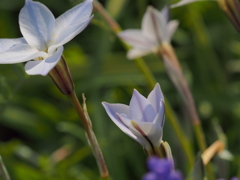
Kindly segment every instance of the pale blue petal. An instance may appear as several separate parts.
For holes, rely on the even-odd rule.
[[[127,117],[127,116],[129,113],[129,107],[127,105],[121,104],[111,104],[104,102],[102,102],[102,104],[104,107],[108,115],[115,124],[126,134],[135,140],[137,140],[137,138],[131,131],[127,126],[128,123],[128,126],[130,121]]]
[[[57,50],[53,55],[43,60],[31,61],[27,62],[25,66],[25,70],[27,74],[32,75],[39,75],[46,76],[49,72],[50,71],[54,68],[60,59],[63,51],[63,46],[62,46],[57,49]]]
[[[91,20],[93,18],[91,17],[84,22],[77,24],[72,25],[67,27],[63,29],[62,29],[61,33],[60,33],[57,35],[54,34],[54,38],[53,42],[50,43],[53,44],[49,47],[48,52],[50,54],[55,51],[58,47],[63,45],[71,40],[77,35],[85,29]]]
[[[36,49],[31,47],[27,44],[17,44],[19,45],[14,45],[7,50],[2,52],[0,52],[0,64],[10,64],[24,62],[35,58],[41,56],[45,56],[46,54],[45,52],[41,52]]]
[[[156,123],[142,122],[138,122],[138,126],[144,133],[148,138],[153,145],[156,146],[160,146],[160,143],[162,139],[163,130],[161,126],[159,125],[161,124]]]
[[[149,122],[153,122],[154,118],[155,118],[156,114],[152,106],[149,101],[136,90],[134,89],[133,95],[131,100],[130,103],[129,107],[130,111],[130,118],[136,121]]]
[[[148,96],[147,98],[153,107],[156,113],[159,111],[160,104],[161,100],[165,100],[164,99],[159,83],[157,83],[154,88]]]
[[[49,9],[44,5],[38,2],[34,2],[31,0],[26,0],[25,6],[21,9],[19,16],[19,21],[21,33],[22,33],[25,39],[29,44],[30,45],[36,48],[40,51],[45,51],[49,42],[52,37],[53,30],[55,23],[55,19],[53,15]]]
[[[23,44],[27,44],[27,43],[24,38],[14,38],[12,39],[0,39],[0,52],[6,51],[7,50],[12,47],[16,45]]]
[[[157,115],[154,120],[153,123],[158,125],[159,126],[163,127],[164,126],[165,118],[165,106],[164,101],[160,101],[159,104],[159,109]]]

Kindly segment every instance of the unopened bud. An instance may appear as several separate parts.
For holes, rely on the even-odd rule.
[[[61,58],[57,65],[50,71],[48,75],[49,75],[61,92],[66,95],[70,95],[74,90],[74,85],[69,69],[67,65],[64,57],[62,55]]]

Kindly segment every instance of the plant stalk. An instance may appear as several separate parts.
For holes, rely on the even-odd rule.
[[[4,164],[1,155],[0,158],[0,175],[2,178],[2,180],[11,180],[11,179],[6,168]]]
[[[79,101],[74,90],[69,96],[70,99],[73,105],[83,124],[83,126],[86,132],[87,138],[92,149],[93,153],[95,157],[99,168],[100,174],[102,179],[108,179],[109,177],[109,175],[107,167],[105,161],[98,143],[95,135],[92,129],[92,125],[89,116],[85,113],[87,113],[85,109],[85,112],[84,110],[79,102]],[[84,100],[84,106],[85,104],[85,98]]]

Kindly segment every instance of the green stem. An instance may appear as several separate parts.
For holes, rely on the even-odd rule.
[[[11,180],[11,179],[4,164],[2,160],[2,158],[0,155],[0,176],[1,176],[3,180]]]
[[[109,179],[109,175],[107,167],[105,163],[105,161],[100,148],[97,141],[96,137],[92,129],[92,126],[91,121],[86,111],[86,109],[83,109],[76,95],[75,91],[73,91],[69,96],[70,99],[82,122],[87,135],[88,140],[92,149],[93,153],[95,157],[99,168],[100,174],[102,179]],[[84,101],[84,106],[85,104],[85,99]]]
[[[192,167],[194,162],[194,158],[192,148],[190,144],[188,139],[182,130],[180,125],[175,116],[173,111],[167,101],[165,100],[166,113],[166,117],[167,117],[174,130],[186,156],[188,163],[188,167]],[[108,13],[98,1],[94,1],[93,3],[94,7],[102,16],[105,20],[110,26],[113,32],[116,34],[121,31],[121,28],[117,23]],[[154,87],[157,81],[152,73],[143,59],[139,58],[135,60],[135,61],[137,65],[141,71],[144,75],[148,83],[151,88],[155,88]],[[131,48],[130,47],[124,43],[123,44],[123,45],[127,51]]]

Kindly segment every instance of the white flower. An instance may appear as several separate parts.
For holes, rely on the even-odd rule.
[[[173,20],[168,22],[168,9],[164,8],[161,12],[154,8],[150,6],[149,6],[146,11],[143,18],[142,23],[142,29],[131,29],[123,31],[118,34],[120,38],[128,44],[133,47],[128,53],[127,55],[129,59],[132,59],[140,57],[157,51],[159,46],[161,43],[166,42],[170,42],[171,38],[173,35],[178,25],[178,21]]]
[[[181,1],[175,4],[171,5],[171,8],[173,8],[185,5],[196,2],[201,1],[218,1],[216,0],[181,0]]]
[[[137,90],[134,90],[132,98],[129,106],[122,104],[111,104],[104,102],[102,103],[107,113],[112,120],[122,131],[135,140],[141,144],[146,150],[153,149],[153,147],[159,147],[162,139],[163,128],[164,122],[164,110],[165,112],[164,103],[164,98],[161,91],[159,84],[156,84],[154,89],[146,98],[140,94]]]
[[[25,71],[30,75],[35,75],[39,74],[44,76],[48,74],[50,70],[52,70],[58,62],[62,54],[63,50],[63,45],[68,42],[85,29],[86,26],[88,25],[92,18],[91,14],[92,10],[92,0],[88,0],[74,7],[55,19],[51,11],[44,5],[38,2],[35,2],[31,0],[26,0],[25,5],[21,10],[19,16],[19,23],[21,32],[23,36],[22,38],[12,39],[0,39],[0,64],[8,64],[24,62],[28,61],[25,66]]]

